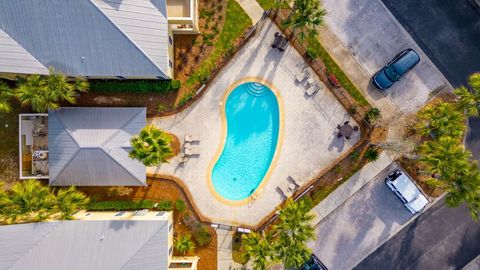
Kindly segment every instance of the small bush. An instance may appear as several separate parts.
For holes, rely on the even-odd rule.
[[[159,104],[157,107],[156,111],[159,112],[163,112],[167,111],[170,107],[167,105],[163,104]]]
[[[356,150],[352,152],[350,156],[350,158],[354,161],[358,160],[358,159],[360,156],[360,152]]]
[[[356,109],[358,109],[358,105],[352,105],[354,106],[350,106],[348,109],[348,112],[351,114],[356,114],[358,110]]]
[[[377,149],[372,147],[369,147],[366,151],[364,156],[367,161],[371,162],[375,162],[379,157],[379,153]]]
[[[176,80],[90,80],[90,91],[100,93],[119,93],[123,92],[142,93],[149,93],[153,92],[160,93],[166,93],[180,88],[180,81]]]
[[[109,211],[113,210],[117,211],[124,210],[135,210],[148,209],[152,209],[154,204],[152,201],[146,200],[143,200],[139,201],[105,201],[95,202],[93,201],[89,203],[86,207],[87,210],[100,211]]]
[[[175,203],[175,207],[177,211],[181,212],[185,211],[186,207],[186,205],[184,201],[180,199],[178,199]]]
[[[178,107],[181,107],[187,103],[192,99],[193,99],[194,95],[195,95],[193,91],[191,91],[183,95],[179,102],[178,103]]]
[[[194,232],[193,235],[194,238],[199,246],[201,247],[205,246],[209,244],[211,240],[211,235],[208,231],[204,226],[201,226],[201,228]]]
[[[173,210],[173,205],[172,201],[168,200],[164,200],[157,203],[156,209],[160,211],[169,211]]]
[[[189,213],[186,213],[182,218],[182,219],[184,223],[189,229],[192,233],[193,237],[197,243],[199,247],[201,247],[209,244],[211,240],[211,235],[206,228]]]
[[[373,107],[375,108],[372,108],[366,113],[364,117],[365,121],[366,121],[371,124],[372,123],[373,123],[380,117],[381,113],[381,111],[377,108]]]
[[[303,202],[308,209],[312,209],[314,206],[312,199],[310,196],[307,195],[303,197],[299,200],[302,201],[303,201]]]
[[[306,52],[308,56],[311,60],[316,60],[320,55],[320,53],[314,48],[310,46],[307,46],[306,51]]]

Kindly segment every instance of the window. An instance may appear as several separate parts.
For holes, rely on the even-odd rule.
[[[169,44],[172,45],[173,45],[173,39],[169,34]]]
[[[169,255],[171,255],[173,250],[173,246],[172,245],[169,249]]]
[[[171,231],[173,227],[173,223],[170,223],[169,226],[169,233]]]
[[[169,58],[169,67],[172,68],[173,68],[173,64],[171,60]]]

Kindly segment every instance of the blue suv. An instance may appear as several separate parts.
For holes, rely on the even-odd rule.
[[[392,86],[394,83],[400,79],[400,77],[406,73],[419,63],[420,59],[419,55],[412,49],[407,49],[399,53],[399,54],[372,77],[373,83],[377,88],[381,90],[385,90]]]

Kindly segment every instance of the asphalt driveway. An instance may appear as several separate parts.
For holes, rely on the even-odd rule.
[[[385,92],[386,96],[402,111],[414,111],[424,104],[433,90],[439,89],[448,84],[448,82],[408,34],[388,11],[380,0],[323,0],[322,2],[328,13],[326,17],[326,24],[349,52],[370,76],[380,69],[398,53],[406,48],[413,48],[420,54],[421,60],[417,66],[392,87]],[[374,99],[386,98],[370,84],[368,88],[369,95]]]
[[[441,200],[426,211],[417,219],[403,229],[360,263],[353,269],[364,270],[384,269],[395,270],[401,270],[405,269],[414,270],[432,269],[439,270],[461,269],[472,260],[480,253],[480,224],[474,222],[470,217],[468,209],[464,204],[458,208],[452,208],[445,205],[444,200]]]
[[[472,0],[459,0],[455,1],[435,0],[404,0],[400,1],[392,0],[382,0],[388,8],[416,41],[454,87],[465,84],[469,74],[480,71],[480,7],[474,5]],[[474,155],[475,159],[480,160],[480,120],[471,118],[470,122],[470,131],[467,138],[467,145]]]
[[[387,174],[397,166],[394,164],[383,171],[342,205],[315,227],[317,238],[311,246],[315,253],[329,269],[350,269],[371,253],[413,216],[412,215],[390,189],[385,185],[384,180]]]

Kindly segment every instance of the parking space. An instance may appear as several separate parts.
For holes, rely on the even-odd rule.
[[[404,207],[402,203],[390,189],[386,185],[384,180],[388,173],[399,167],[395,164],[393,164],[378,175],[326,218],[315,227],[317,238],[311,245],[314,252],[329,269],[351,269],[358,263],[377,248],[411,218],[412,214]]]
[[[322,3],[327,10],[326,23],[329,28],[343,45],[361,66],[366,73],[371,76],[380,69],[402,50],[412,48],[419,53],[421,60],[418,65],[384,93],[402,112],[417,110],[430,96],[430,92],[450,85],[445,78],[409,35],[385,7],[380,0],[323,0]],[[375,100],[386,98],[370,83],[367,90],[370,97]]]

